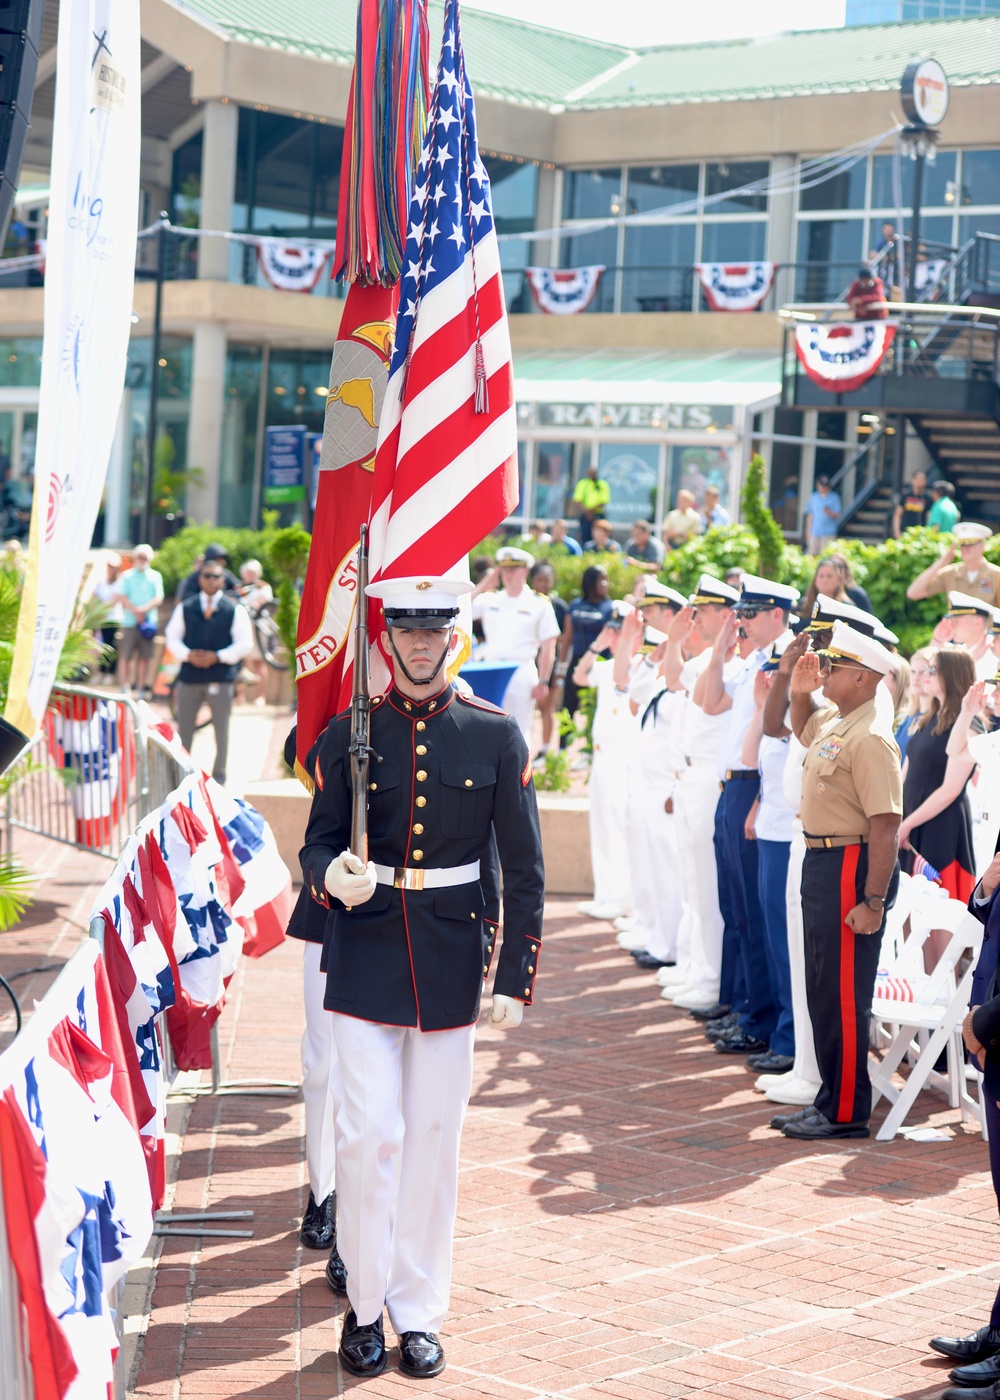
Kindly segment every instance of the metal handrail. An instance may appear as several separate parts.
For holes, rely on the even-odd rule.
[[[865,443],[861,445],[833,476],[830,480],[831,490],[835,490],[847,476],[852,469],[856,468],[882,439],[885,435],[885,427],[881,426],[870,435]]]
[[[1000,308],[937,303],[883,302],[870,303],[873,309],[884,309],[891,313],[914,313],[918,316],[934,315],[942,319],[953,316],[975,318],[982,317],[1000,321]],[[842,319],[854,319],[851,308],[844,303],[787,303],[776,312],[782,319],[811,321],[816,319],[816,313],[829,313],[841,310],[846,315]],[[890,314],[886,319],[891,321],[897,318]],[[835,319],[827,314],[826,319]]]

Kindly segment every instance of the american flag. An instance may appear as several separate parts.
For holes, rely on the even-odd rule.
[[[914,851],[913,868],[913,875],[925,877],[929,882],[941,883],[941,877],[940,872],[936,869],[918,853]]]
[[[517,499],[517,443],[511,350],[488,175],[478,152],[473,98],[462,53],[458,0],[446,0],[442,51],[425,140],[411,204],[394,350],[380,425],[372,496],[370,578],[448,573],[512,511]]]

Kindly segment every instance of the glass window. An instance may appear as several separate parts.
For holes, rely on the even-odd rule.
[[[867,162],[863,159],[858,161],[847,170],[800,192],[800,210],[807,211],[863,209],[865,201],[865,195]]]
[[[228,345],[227,350],[218,507],[218,521],[220,525],[254,527],[257,522],[251,519],[254,471],[257,441],[257,426],[261,385],[261,351],[259,347]]]
[[[801,444],[786,442],[764,443],[763,454],[769,461],[769,505],[785,533],[795,533],[798,529],[799,498],[801,479]],[[803,416],[801,411],[777,408],[774,414],[774,433],[790,437],[801,437],[803,430]]]
[[[646,212],[689,201],[697,197],[699,189],[699,165],[664,165],[633,167],[628,170],[628,184],[627,188],[628,212]]]
[[[592,233],[562,238],[562,265],[567,268],[600,265],[605,266],[608,270],[601,280],[598,290],[588,310],[593,311],[609,312],[614,310],[616,276],[614,271],[618,258],[617,250],[618,230],[614,227]]]
[[[541,441],[536,443],[536,463],[531,516],[549,521],[566,516],[573,485],[583,474],[590,460],[591,444],[560,441],[553,442]]]
[[[767,224],[762,221],[705,222],[703,228],[702,261],[735,263],[760,261],[764,258],[766,242]]]
[[[340,172],[344,132],[342,128],[328,124],[317,124],[314,128],[316,145],[315,172],[313,183],[312,216],[312,232],[318,237],[335,237],[338,208]]]
[[[610,484],[611,497],[607,510],[607,517],[616,528],[629,527],[637,518],[652,519],[655,515],[656,495],[659,461],[659,447],[654,444],[619,444],[603,441],[599,445],[599,476]]]
[[[987,205],[1000,205],[1000,150],[964,151],[962,161],[962,204]]]
[[[625,272],[623,278],[622,311],[687,311],[691,309],[696,226],[692,223],[627,229],[625,244]]]
[[[945,206],[948,202],[949,185],[953,193],[956,174],[956,151],[938,152],[934,161],[925,161],[923,183],[922,202],[924,206]],[[894,156],[887,154],[874,156],[871,199],[871,208],[895,209],[897,205],[893,174]],[[912,209],[915,162],[902,154],[900,161],[900,175],[902,190],[902,206],[904,210]]]
[[[293,118],[267,113],[256,113],[256,159],[253,172],[253,203],[252,226],[255,230],[281,232],[307,228],[309,223],[314,165],[315,125]]]
[[[302,425],[310,432],[323,433],[326,399],[329,385],[330,353],[276,348],[271,351],[269,366],[265,426]],[[302,503],[294,502],[280,506],[281,524],[288,524],[302,517]]]
[[[717,195],[767,178],[769,171],[769,161],[734,161],[730,162],[709,162],[706,167],[706,196]],[[767,207],[767,195],[763,193],[738,195],[711,206],[714,213],[766,212]]]
[[[858,271],[863,252],[864,222],[860,219],[800,221],[798,232],[798,264],[796,282],[796,298],[801,301],[814,302],[834,300],[846,289]]]
[[[484,162],[489,173],[492,190],[494,219],[498,234],[524,232],[535,228],[538,170],[531,162],[521,163],[507,159],[485,157]],[[532,244],[519,240],[500,244],[501,267],[504,272],[504,289],[509,312],[527,312],[530,308],[530,293],[521,272],[532,260]]]
[[[623,173],[620,167],[566,172],[564,192],[564,219],[603,217],[622,212],[621,199],[623,192]],[[617,202],[618,208],[612,208]]]
[[[729,499],[730,469],[729,448],[709,446],[676,446],[671,449],[669,481],[669,507],[675,506],[678,490],[687,490],[693,493],[699,508],[703,501],[705,490],[710,484],[719,490],[721,505],[733,514]]]
[[[0,340],[0,387],[35,387],[40,386],[42,339],[15,339],[5,338]]]

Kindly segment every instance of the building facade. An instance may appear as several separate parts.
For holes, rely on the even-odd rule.
[[[1000,109],[994,20],[957,19],[896,29],[851,28],[721,44],[634,52],[468,10],[462,20],[485,163],[491,174],[512,330],[520,429],[521,498],[515,522],[564,514],[576,480],[593,461],[612,484],[611,519],[624,530],[639,515],[661,520],[679,488],[716,484],[733,515],[749,452],[760,448],[769,462],[772,504],[789,535],[797,534],[815,473],[837,471],[872,428],[858,413],[780,408],[781,336],[775,309],[788,301],[834,302],[891,228],[907,233],[914,170],[894,138],[902,32],[906,56],[933,53],[953,82],[952,104],[925,181],[921,240],[934,250],[958,249],[975,231],[1000,235]],[[257,0],[242,7],[238,25],[224,0],[149,0],[143,7],[142,226],[165,210],[179,233],[141,242],[129,365],[103,515],[107,540],[124,542],[136,535],[146,480],[151,378],[159,376],[153,466],[157,509],[239,526],[260,517],[265,428],[295,424],[321,432],[331,353],[342,305],[340,289],[324,275],[310,295],[271,288],[252,246],[214,233],[334,239],[343,126],[354,45],[354,0],[334,0],[323,18],[292,0],[275,35],[274,15]],[[42,309],[40,276],[0,273],[0,447],[20,475],[30,474],[36,425]],[[50,2],[19,205],[19,238],[43,232],[54,85],[57,6]],[[699,286],[697,263],[777,263],[774,288],[758,313],[712,312]],[[579,316],[544,316],[533,303],[524,268],[604,266],[596,298]],[[164,258],[163,335],[158,364],[152,365],[153,267]],[[854,145],[859,155],[816,178],[811,161]],[[906,448],[911,466],[927,460],[916,440]],[[655,224],[629,222],[657,210]]]

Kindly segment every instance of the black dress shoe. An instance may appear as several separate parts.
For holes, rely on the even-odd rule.
[[[1000,1382],[979,1388],[951,1387],[944,1391],[941,1400],[1000,1400]]]
[[[336,1238],[336,1192],[332,1192],[318,1205],[311,1190],[299,1230],[300,1241],[306,1247],[314,1249],[329,1249]]]
[[[741,1031],[737,1018],[734,1014],[715,1022],[707,1023],[704,1028],[704,1034],[706,1038],[714,1042],[722,1038],[727,1038]]]
[[[437,1334],[414,1331],[407,1331],[399,1339],[399,1368],[404,1374],[419,1378],[428,1378],[440,1374],[445,1368],[445,1356]]]
[[[725,1054],[740,1054],[745,1055],[767,1050],[767,1042],[747,1034],[744,1030],[739,1029],[736,1034],[726,1036],[715,1041],[715,1048],[717,1052]]]
[[[816,1116],[819,1112],[814,1105],[807,1105],[793,1112],[777,1114],[770,1119],[769,1125],[772,1129],[783,1130],[787,1124],[806,1120]]]
[[[841,1123],[833,1122],[816,1109],[811,1117],[791,1121],[783,1126],[782,1131],[786,1136],[804,1140],[822,1140],[842,1138],[870,1138],[870,1130],[867,1122],[857,1122]]]
[[[347,1274],[346,1267],[334,1242],[325,1270],[326,1281],[333,1292],[339,1296],[347,1296]]]
[[[964,1337],[950,1337],[936,1336],[929,1340],[930,1348],[942,1355],[965,1363],[977,1361],[1000,1352],[1000,1328],[987,1325]]]
[[[950,1372],[950,1378],[958,1385],[964,1387],[985,1387],[1000,1382],[1000,1355],[992,1354],[976,1362],[959,1366]]]
[[[694,1019],[701,1022],[708,1022],[724,1018],[729,1014],[731,1009],[729,1004],[718,1002],[709,1008],[697,1008],[689,1010],[689,1015]]]
[[[346,1313],[338,1354],[341,1363],[345,1370],[356,1376],[365,1377],[377,1375],[386,1368],[387,1356],[381,1316],[371,1324],[359,1325],[353,1308]]]
[[[751,1055],[748,1060],[749,1066],[760,1073],[780,1074],[785,1073],[794,1067],[794,1057],[780,1054],[769,1050],[759,1055]]]
[[[674,963],[661,960],[646,951],[633,954],[637,966],[643,969],[650,970],[657,970],[664,967],[674,966]]]

